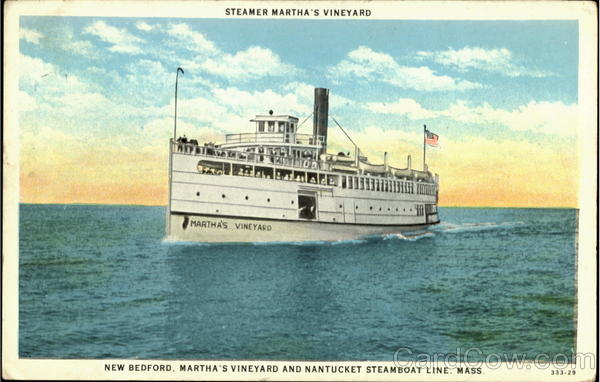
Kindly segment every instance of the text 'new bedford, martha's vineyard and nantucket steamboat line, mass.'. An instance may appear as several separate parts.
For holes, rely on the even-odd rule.
[[[371,10],[367,9],[316,9],[294,8],[275,8],[271,9],[263,8],[225,8],[225,16],[289,16],[293,17],[300,16],[306,17],[311,16],[340,17],[366,17],[371,16]]]

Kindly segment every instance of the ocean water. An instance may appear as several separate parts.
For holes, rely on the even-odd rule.
[[[397,235],[334,243],[229,244],[173,243],[163,242],[165,209],[160,207],[64,205],[20,205],[19,312],[19,355],[28,358],[242,359],[317,360],[393,360],[396,349],[403,348],[402,358],[414,358],[421,354],[455,354],[475,347],[468,360],[493,354],[518,353],[532,359],[538,354],[572,354],[576,336],[575,293],[577,210],[567,209],[516,209],[440,208],[441,224],[414,235]]]

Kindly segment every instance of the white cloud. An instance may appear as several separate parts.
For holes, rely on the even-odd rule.
[[[410,119],[416,120],[421,119],[426,119],[435,117],[436,113],[433,111],[428,110],[422,107],[419,103],[412,99],[402,98],[392,103],[367,103],[365,108],[376,113],[397,114],[406,116]]]
[[[191,121],[216,124],[217,123],[226,117],[228,112],[227,107],[222,105],[217,102],[201,97],[197,97],[190,99],[178,99],[178,119],[187,120]],[[161,108],[162,114],[173,117],[174,115],[174,101],[171,101],[169,104]]]
[[[77,53],[81,55],[86,56],[90,58],[95,58],[99,56],[90,41],[84,40],[78,41],[65,41],[64,46],[63,44],[63,49]]]
[[[170,84],[173,79],[173,75],[167,72],[161,62],[143,59],[130,64],[126,66],[128,73],[120,83],[124,90],[133,91],[143,97],[157,98],[158,94],[164,93],[168,88],[170,91]]]
[[[31,96],[27,93],[23,91],[19,91],[18,94],[18,104],[19,112],[25,112],[29,111],[34,110],[38,107],[37,106],[35,98]]]
[[[19,80],[21,93],[19,99],[22,111],[36,110],[45,113],[46,117],[58,120],[69,118],[73,121],[108,121],[117,125],[122,120],[137,117],[145,118],[160,115],[161,111],[159,107],[140,105],[140,97],[130,97],[129,103],[121,98],[108,97],[98,87],[83,80],[78,76],[61,71],[54,65],[37,58],[21,55],[19,60],[20,76]],[[146,77],[141,77],[134,81],[129,82],[129,86],[134,86],[133,93],[147,90],[142,87],[147,85],[150,89],[145,93],[156,93],[154,89],[159,88],[161,84],[151,83],[152,73],[148,73]],[[116,79],[111,77],[111,88],[123,86],[127,79],[118,77]],[[153,67],[153,63],[149,61],[139,64]],[[158,71],[161,67],[159,63]]]
[[[25,29],[21,29],[21,38],[40,45],[45,49],[49,51],[55,51],[60,50],[70,54],[74,53],[89,58],[96,58],[100,55],[89,40],[82,40],[75,36],[75,35],[71,26],[64,24],[57,24],[50,30],[46,30],[43,35],[35,31]]]
[[[299,101],[295,94],[289,93],[278,93],[271,90],[259,91],[247,91],[233,88],[215,88],[210,95],[191,99],[179,98],[178,103],[178,129],[192,137],[191,129],[179,128],[179,121],[186,121],[199,128],[208,128],[219,137],[218,141],[222,141],[224,133],[252,132],[254,128],[249,121],[258,114],[267,114],[269,110],[273,110],[275,114],[289,114],[299,117],[308,116],[312,110],[312,104],[306,104]],[[174,112],[174,104],[172,101],[161,109],[162,115],[173,116]]]
[[[464,80],[459,80],[443,75],[439,75],[427,67],[410,67],[401,65],[390,55],[374,51],[367,47],[362,46],[350,52],[347,57],[334,67],[330,67],[328,71],[330,77],[337,80],[347,78],[351,79],[355,77],[370,81],[381,81],[402,88],[426,91],[435,91],[464,90],[483,87],[479,84]]]
[[[214,98],[223,105],[230,105],[231,109],[241,116],[249,119],[257,114],[266,114],[269,110],[273,110],[275,114],[279,114],[310,113],[306,105],[299,103],[297,97],[293,94],[283,94],[277,93],[271,90],[259,91],[246,91],[235,88],[228,88],[224,89],[213,89]]]
[[[179,60],[179,64],[187,71],[201,71],[233,81],[245,81],[270,76],[294,75],[299,71],[295,66],[282,62],[281,58],[271,50],[260,46],[252,46],[246,49],[231,54],[222,51],[202,33],[192,30],[187,23],[170,24],[167,32],[170,36],[175,37],[175,44],[180,48],[197,53],[195,57]]]
[[[21,54],[19,57],[19,84],[20,88],[30,90],[29,94],[35,94],[36,98],[46,98],[67,92],[84,92],[89,90],[89,86],[77,76],[62,71],[57,67],[40,59]]]
[[[140,21],[135,24],[135,25],[138,30],[147,31],[145,32],[153,30],[155,27],[143,21]]]
[[[61,113],[66,116],[79,117],[95,117],[99,114],[106,116],[109,114],[113,114],[117,105],[113,104],[110,100],[103,95],[98,93],[85,93],[75,92],[73,93],[66,93],[57,98],[56,100],[60,105]]]
[[[306,105],[307,108],[312,108],[314,101],[314,89],[318,86],[311,85],[306,83],[294,81],[286,84],[281,88],[285,91],[290,92],[296,96],[299,103]],[[332,110],[355,105],[354,101],[334,93],[330,93],[329,98],[329,109]]]
[[[21,28],[19,32],[19,37],[24,40],[30,43],[37,44],[39,44],[39,41],[42,36],[42,34],[41,33],[34,30],[25,28]]]
[[[523,131],[527,130],[566,137],[575,135],[578,127],[578,108],[576,104],[566,105],[561,102],[531,101],[527,105],[523,105],[511,110],[497,109],[485,103],[481,106],[471,106],[465,102],[458,102],[452,105],[447,110],[439,112],[439,115],[449,117],[460,122],[495,125],[500,124],[514,130]]]
[[[440,64],[452,67],[457,70],[463,72],[474,69],[498,73],[511,77],[527,76],[536,77],[545,77],[553,75],[551,72],[539,70],[534,68],[527,68],[516,63],[513,53],[509,50],[505,48],[491,49],[486,49],[478,47],[468,47],[457,50],[451,48],[444,51],[427,52],[423,51],[417,53],[417,57],[422,58],[429,58]]]
[[[141,39],[131,34],[124,29],[114,27],[107,24],[103,21],[97,21],[84,29],[84,33],[95,35],[105,42],[112,44],[109,50],[114,52],[134,54],[139,54],[143,52],[139,46],[142,41]]]
[[[194,50],[200,53],[216,53],[218,50],[213,42],[205,38],[203,34],[192,30],[187,24],[183,23],[171,24],[166,32],[170,35],[178,38],[183,44],[181,45],[189,50]]]
[[[533,101],[512,110],[495,108],[486,103],[480,106],[475,106],[465,101],[457,101],[444,110],[437,110],[427,109],[413,99],[401,99],[392,103],[367,103],[364,108],[377,113],[393,114],[402,115],[414,120],[437,118],[445,118],[464,123],[492,126],[501,125],[513,130],[522,131],[530,131],[566,137],[576,135],[578,122],[578,108],[576,104],[567,105],[561,102]]]
[[[47,63],[41,59],[32,57],[26,55],[20,54],[19,59],[19,77],[21,85],[33,85],[49,74],[57,72],[57,69],[54,65]]]
[[[406,167],[406,155],[411,153],[418,152],[422,139],[422,135],[415,132],[409,132],[399,129],[383,129],[379,127],[369,125],[359,131],[349,131],[348,133],[357,144],[361,150],[361,154],[367,156],[370,163],[384,163],[383,156],[385,152],[389,153],[390,164],[400,167]],[[333,152],[337,152],[341,151],[345,152],[353,150],[353,145],[343,133],[341,133],[337,127],[330,127],[328,133],[328,151]],[[416,166],[418,160],[413,155],[413,166]]]
[[[256,46],[253,46],[243,51],[239,51],[233,55],[229,54],[224,54],[220,57],[206,59],[199,67],[212,74],[234,80],[247,80],[259,77],[272,76],[293,75],[298,71],[294,66],[283,63],[277,54],[268,49]]]

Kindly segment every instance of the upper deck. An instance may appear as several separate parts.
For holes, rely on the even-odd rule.
[[[434,184],[438,182],[437,175],[412,169],[397,169],[391,166],[375,165],[359,162],[358,166],[354,166],[355,161],[350,157],[341,157],[336,155],[326,154],[321,155],[321,160],[314,157],[312,151],[304,151],[302,156],[302,151],[293,150],[292,146],[283,143],[279,146],[270,147],[252,143],[245,145],[245,151],[239,148],[225,147],[225,145],[199,145],[192,143],[182,143],[171,140],[171,152],[194,156],[220,163],[231,165],[236,164],[246,165],[252,167],[285,168],[343,175],[361,175],[370,178],[387,178],[409,180]]]
[[[272,111],[268,115],[258,115],[249,122],[255,123],[255,133],[226,134],[224,144],[229,146],[249,143],[273,144],[286,143],[298,145],[312,146],[316,149],[321,149],[325,142],[325,136],[310,134],[302,134],[298,133],[298,118],[288,115],[274,115]]]

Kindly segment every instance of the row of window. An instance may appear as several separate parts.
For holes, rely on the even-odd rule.
[[[281,133],[285,132],[294,133],[295,124],[281,121],[266,121],[266,127],[265,125],[265,121],[258,121],[258,132],[277,132]]]
[[[366,190],[383,192],[404,193],[414,193],[415,183],[401,180],[392,180],[383,178],[379,179],[375,178],[368,178],[356,176],[342,176],[342,188]]]
[[[280,169],[276,169],[272,167],[268,167],[234,164],[219,162],[200,161],[198,165],[198,170],[201,174],[222,175],[232,175],[254,177],[269,179],[284,180],[333,186],[340,186],[347,189],[413,194],[415,191],[419,194],[435,195],[436,190],[435,185],[418,183],[407,181],[382,178],[374,178],[358,176],[324,174],[316,172]]]
[[[417,184],[417,194],[434,195],[436,194],[436,190],[434,185],[428,184]]]

